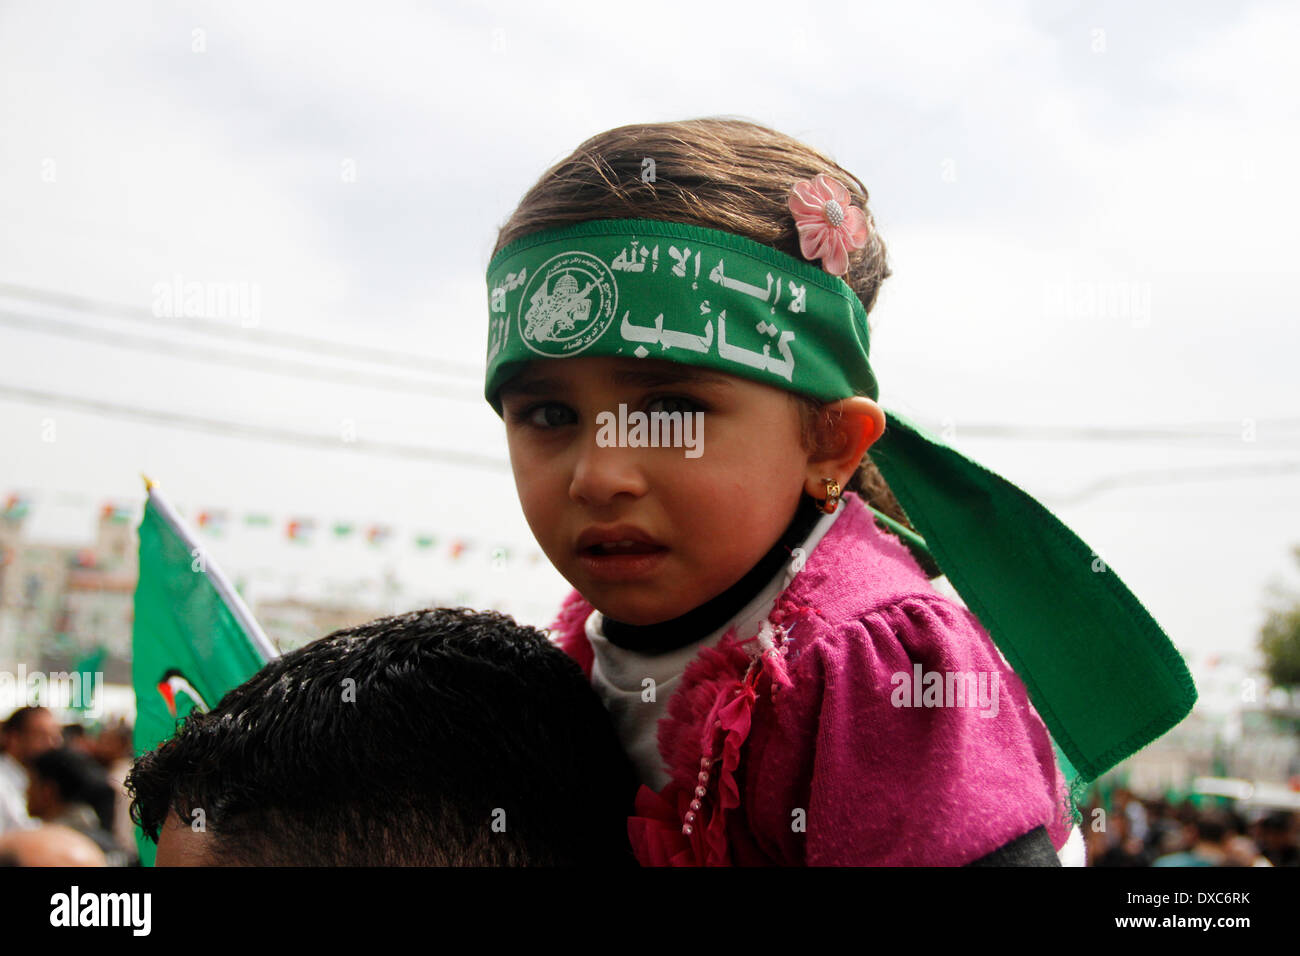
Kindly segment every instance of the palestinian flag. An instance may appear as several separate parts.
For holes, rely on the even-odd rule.
[[[160,493],[157,484],[146,478],[147,500],[139,530],[139,575],[134,600],[132,679],[136,698],[134,749],[138,757],[173,736],[180,723],[193,710],[206,711],[278,654],[244,603],[188,525]],[[137,827],[136,837],[142,865],[152,866],[156,847]]]

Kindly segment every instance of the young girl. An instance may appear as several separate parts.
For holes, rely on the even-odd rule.
[[[860,181],[823,155],[775,131],[743,121],[706,120],[622,127],[596,136],[543,175],[502,229],[488,271],[490,321],[486,397],[506,423],[512,466],[524,513],[543,551],[574,588],[552,630],[599,691],[642,780],[628,834],[643,865],[1054,864],[1078,842],[1073,801],[1083,785],[1181,720],[1196,697],[1185,667],[1158,625],[1099,558],[1032,498],[876,402],[879,390],[868,359],[868,314],[890,269]],[[930,583],[943,572],[967,603]]]

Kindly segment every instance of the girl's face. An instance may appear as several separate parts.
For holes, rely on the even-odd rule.
[[[737,582],[775,542],[791,519],[808,480],[809,453],[801,447],[798,409],[786,392],[729,375],[655,359],[597,357],[535,361],[500,391],[513,471],[523,511],[539,545],[556,568],[594,607],[613,619],[639,626],[669,620],[698,606]],[[697,457],[687,457],[684,447],[603,447],[597,415],[608,411],[617,423],[621,403],[627,412],[703,412]]]

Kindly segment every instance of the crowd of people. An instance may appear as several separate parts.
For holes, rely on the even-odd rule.
[[[130,866],[138,860],[124,783],[133,755],[131,728],[125,724],[108,725],[92,735],[80,724],[61,725],[49,709],[37,706],[19,707],[0,724],[0,865],[35,866]]]
[[[1199,806],[1187,799],[1177,803],[1161,798],[1143,799],[1121,786],[1112,792],[1108,801],[1097,799],[1083,809],[1088,845],[1088,865],[1101,867],[1192,866],[1234,867],[1247,866],[1300,866],[1300,817],[1295,812],[1263,809],[1247,812],[1220,806]]]
[[[132,763],[131,729],[123,723],[104,727],[93,734],[77,723],[61,727],[51,710],[41,707],[20,707],[0,725],[0,865],[37,866],[126,866],[139,862],[124,784]],[[1141,797],[1119,786],[1103,798],[1099,795],[1081,808],[1087,840],[1087,864],[1095,867],[1240,866],[1300,866],[1300,814],[1281,810],[1243,812],[1225,807]]]

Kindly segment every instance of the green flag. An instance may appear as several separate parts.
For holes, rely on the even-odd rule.
[[[95,701],[93,696],[97,693],[102,694],[102,675],[106,654],[105,647],[98,645],[87,654],[73,664],[71,668],[71,674],[80,675],[81,693],[70,704],[70,709],[79,712],[83,723],[86,717],[102,712],[103,701]]]
[[[146,479],[148,498],[139,529],[139,572],[134,604],[132,680],[136,699],[134,747],[137,758],[173,736],[180,723],[193,710],[211,710],[226,693],[252,676],[268,661],[278,655],[231,584],[199,543],[196,535],[160,493],[157,484]],[[142,865],[153,866],[156,847],[137,826],[136,838]]]

